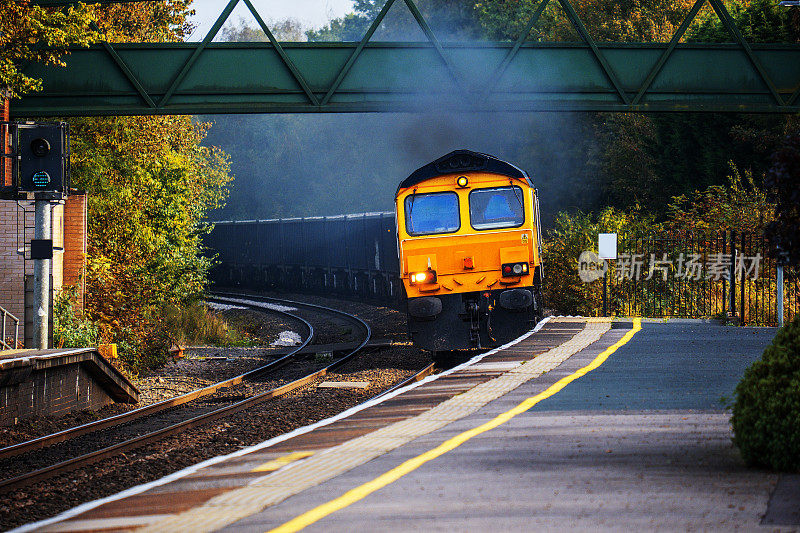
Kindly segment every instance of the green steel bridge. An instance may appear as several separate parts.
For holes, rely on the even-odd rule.
[[[270,42],[224,43],[212,41],[240,0],[230,0],[202,42],[102,44],[72,49],[65,68],[33,64],[24,73],[43,79],[43,90],[11,103],[12,117],[91,115],[202,114],[215,113],[395,112],[445,110],[530,112],[542,111],[697,112],[800,113],[800,44],[751,44],[746,41],[720,0],[698,0],[669,43],[599,43],[592,39],[569,0],[557,0],[582,40],[574,43],[545,43],[526,40],[550,0],[541,0],[517,42],[444,42],[439,40],[412,0],[388,0],[360,42],[333,42],[293,43],[277,41],[250,0],[242,0],[267,36]],[[377,42],[371,38],[394,3],[406,5],[427,39],[420,42]],[[730,33],[731,44],[681,43],[684,34],[707,1]],[[72,0],[33,0],[40,5],[66,5]],[[132,0],[100,0],[105,4]]]

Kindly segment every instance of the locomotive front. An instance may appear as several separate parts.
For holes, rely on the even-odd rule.
[[[529,331],[542,316],[540,234],[538,198],[527,174],[513,165],[488,155],[464,150],[458,150],[420,168],[400,184],[395,198],[397,222],[400,271],[407,298],[409,327],[414,344],[430,351],[444,351],[499,346]]]

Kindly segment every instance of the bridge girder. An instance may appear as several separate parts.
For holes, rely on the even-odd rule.
[[[30,94],[11,105],[14,117],[89,115],[344,112],[382,112],[448,110],[525,112],[529,111],[714,112],[800,113],[800,45],[748,44],[720,0],[697,0],[669,43],[595,43],[568,0],[557,0],[583,42],[577,43],[545,43],[525,41],[550,0],[541,0],[517,42],[440,43],[412,0],[388,0],[359,43],[278,43],[250,0],[243,0],[269,39],[266,43],[217,43],[211,42],[240,0],[230,0],[202,43],[114,44],[104,43],[85,49],[75,49],[65,58],[66,68],[33,64],[24,73],[43,80],[44,91]],[[403,1],[429,41],[412,43],[369,42],[393,3]],[[709,2],[735,41],[730,44],[680,44],[686,31],[705,3]],[[66,4],[74,0],[33,0],[44,5]]]
[[[619,93],[587,45],[565,43],[523,45],[503,73],[495,73],[513,43],[442,45],[453,71],[445,68],[435,49],[429,43],[370,43],[326,102],[322,103],[357,44],[349,43],[283,43],[283,49],[317,100],[313,101],[270,43],[212,43],[205,48],[192,67],[165,99],[170,87],[197,44],[116,44],[113,56],[101,46],[75,50],[66,58],[67,68],[32,66],[25,73],[44,79],[44,89],[11,104],[14,116],[239,113],[361,112],[419,111],[447,109],[481,111],[718,111],[800,113],[797,94],[800,83],[800,47],[785,45],[753,45],[753,53],[760,61],[780,100],[736,45],[679,45],[648,87],[643,87],[649,73],[666,49],[666,44],[599,45],[622,89]]]

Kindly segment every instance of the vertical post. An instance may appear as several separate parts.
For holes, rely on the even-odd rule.
[[[608,290],[607,283],[608,273],[608,269],[605,269],[606,271],[603,276],[603,316],[606,317],[608,316],[608,310],[607,301],[608,297],[607,294]],[[606,259],[603,259],[604,263],[606,262]]]
[[[778,324],[779,328],[784,326],[784,275],[783,266],[779,261],[776,268],[776,301]]]
[[[733,319],[736,315],[736,300],[735,298],[736,288],[735,265],[736,261],[736,250],[735,241],[736,235],[735,231],[731,231],[730,252],[731,252],[730,277],[730,312]]]
[[[746,269],[742,268],[741,270],[740,285],[739,296],[740,294],[740,313],[741,317],[740,320],[739,325],[744,326],[746,318],[745,315],[745,281]],[[745,248],[745,235],[744,231],[741,235],[741,246],[740,250],[742,254],[744,260]]]
[[[727,281],[723,276],[722,281],[722,316],[727,318],[727,308],[726,310],[727,302],[727,298],[726,289]],[[724,254],[727,249],[727,244],[726,240],[727,236],[727,231],[722,231],[722,253]],[[729,278],[733,276],[733,270],[731,270]]]
[[[50,277],[51,259],[35,259],[33,268],[34,276],[34,303],[33,332],[34,348],[45,349],[49,348],[49,320],[50,298]],[[35,239],[51,239],[51,206],[49,200],[35,200]]]

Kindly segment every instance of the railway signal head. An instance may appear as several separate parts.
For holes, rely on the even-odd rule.
[[[68,134],[66,124],[26,124],[17,124],[16,147],[19,191],[65,194],[68,188]]]

